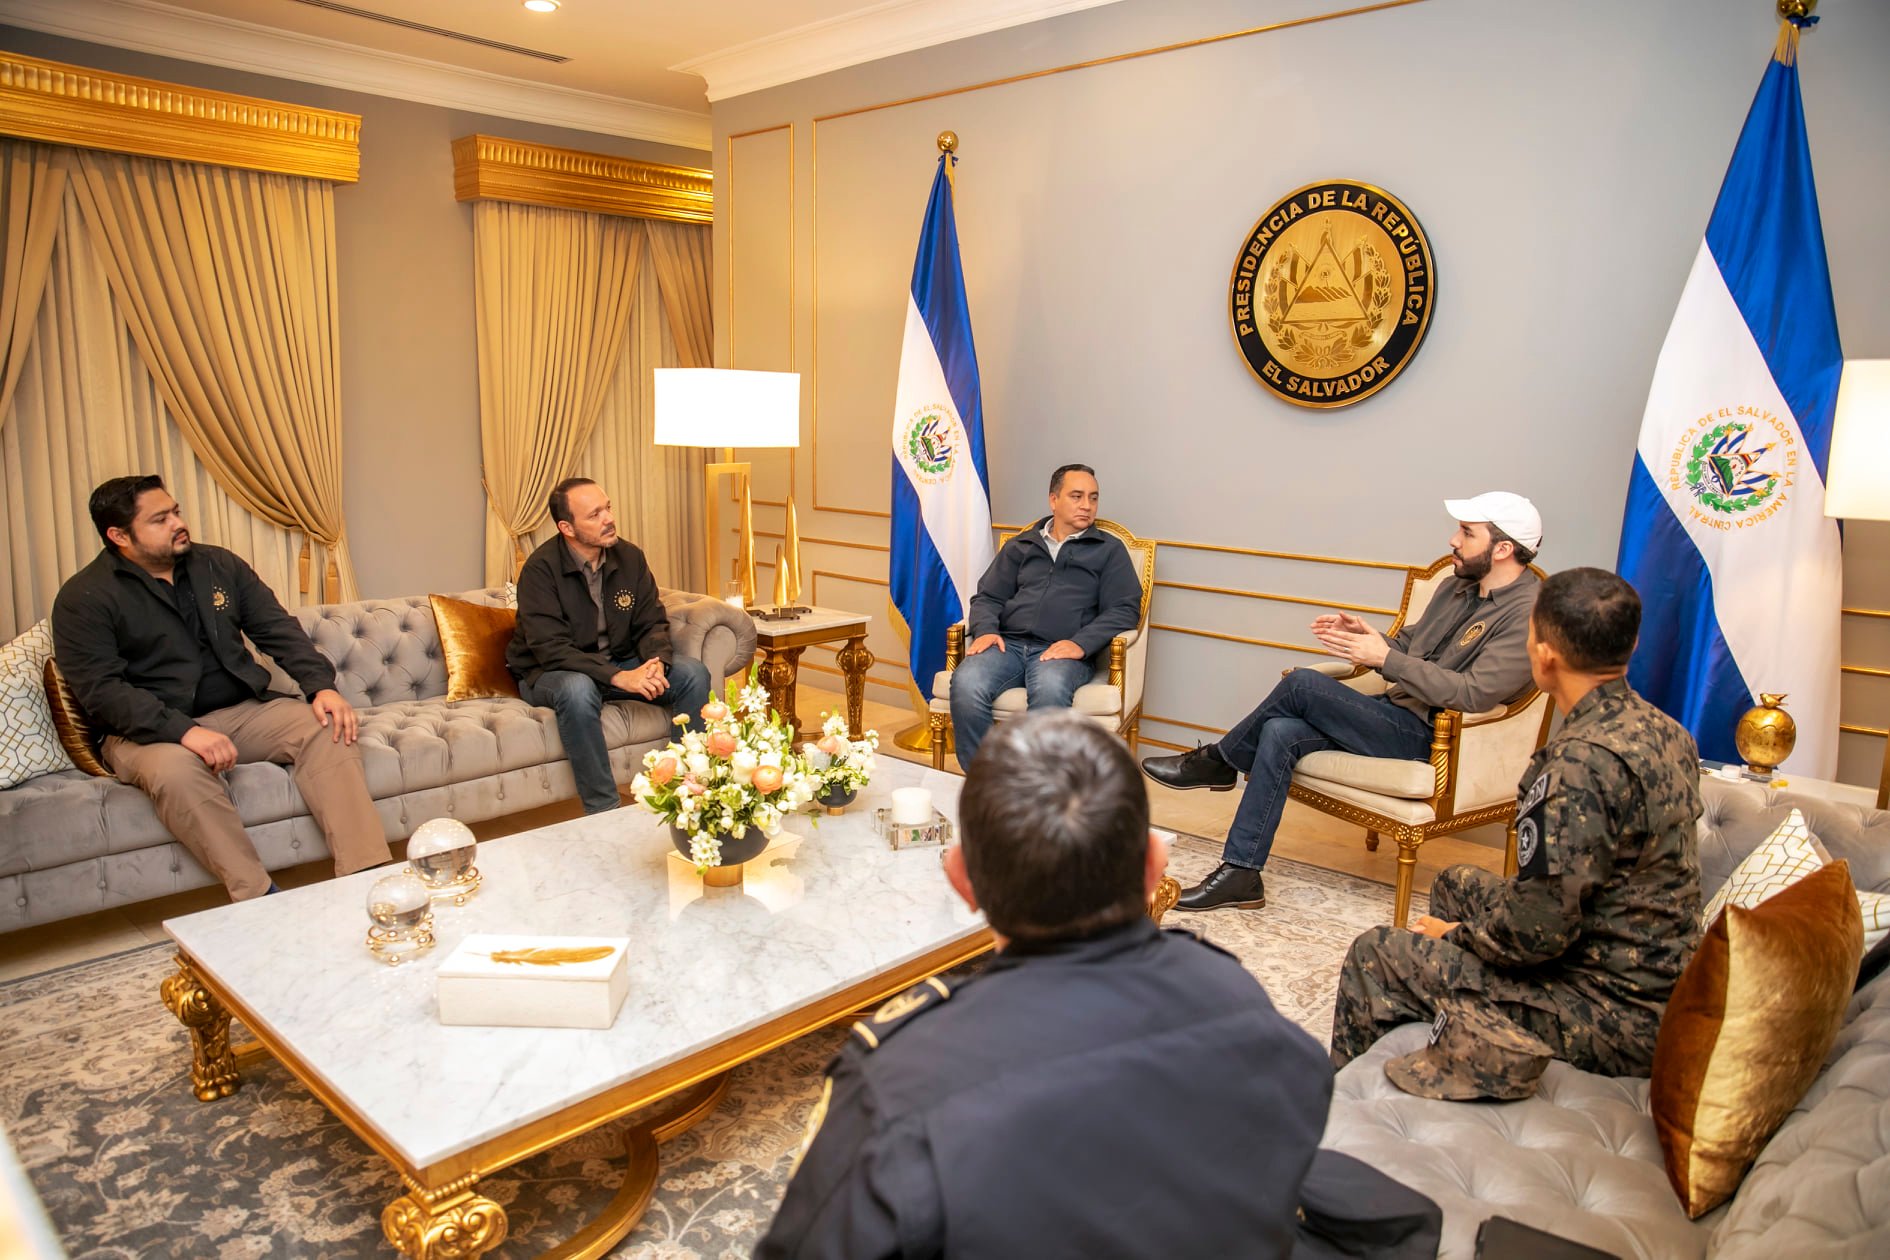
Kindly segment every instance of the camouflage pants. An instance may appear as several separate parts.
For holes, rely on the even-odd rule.
[[[1469,950],[1401,928],[1387,926],[1368,929],[1353,942],[1339,979],[1331,1045],[1333,1065],[1341,1068],[1391,1030],[1408,1022],[1432,1020],[1438,1000],[1453,995],[1497,1005],[1506,1017],[1549,1044],[1556,1057],[1582,1069],[1609,1075],[1648,1076],[1658,1027],[1658,1015],[1636,1007],[1599,1003],[1553,979],[1493,966]],[[1473,919],[1499,895],[1508,881],[1478,868],[1458,865],[1440,873],[1431,890],[1431,915],[1447,921]]]

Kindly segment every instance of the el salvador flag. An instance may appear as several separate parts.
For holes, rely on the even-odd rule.
[[[1808,776],[1832,777],[1837,757],[1841,556],[1838,526],[1823,514],[1824,485],[1842,361],[1796,67],[1799,28],[1788,22],[1752,105],[1657,364],[1646,408],[1626,504],[1618,567],[1644,599],[1641,639],[1628,676],[1634,688],[1686,726],[1708,758],[1735,762],[1734,725],[1761,692],[1785,693],[1799,732],[1789,767]]]
[[[926,209],[912,275],[892,425],[892,504],[890,530],[890,589],[894,620],[908,640],[910,670],[916,688],[929,696],[934,675],[944,668],[945,630],[964,617],[977,583],[994,557],[979,379],[953,213],[951,184],[942,154]]]

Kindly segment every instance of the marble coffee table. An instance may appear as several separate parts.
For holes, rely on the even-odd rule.
[[[508,1229],[503,1208],[478,1192],[480,1178],[661,1099],[683,1095],[660,1123],[630,1129],[624,1185],[600,1218],[548,1256],[599,1257],[637,1222],[655,1185],[658,1144],[709,1114],[726,1090],[730,1068],[988,950],[990,931],[951,893],[934,849],[891,850],[872,833],[872,814],[897,786],[926,785],[941,811],[955,819],[960,778],[882,757],[875,781],[842,816],[799,820],[745,870],[741,886],[709,889],[671,847],[667,829],[644,811],[627,808],[482,843],[476,855],[484,886],[463,908],[436,902],[433,950],[392,968],[364,947],[366,890],[385,868],[170,920],[163,924],[180,949],[162,996],[192,1035],[194,1092],[207,1103],[237,1091],[241,1066],[265,1054],[275,1058],[400,1173],[408,1190],[382,1213],[386,1238],[408,1257],[477,1256],[502,1242]],[[463,938],[472,932],[629,936],[630,990],[621,1014],[608,1030],[447,1027],[437,1023],[434,971]],[[232,1015],[256,1037],[257,1046],[231,1050]]]

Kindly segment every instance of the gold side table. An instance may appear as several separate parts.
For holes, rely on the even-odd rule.
[[[774,708],[790,723],[798,741],[803,725],[796,709],[795,694],[801,653],[809,646],[840,642],[836,662],[843,675],[850,735],[855,739],[862,738],[865,675],[877,658],[864,645],[871,616],[816,606],[793,620],[770,620],[755,614],[761,681],[768,691]]]

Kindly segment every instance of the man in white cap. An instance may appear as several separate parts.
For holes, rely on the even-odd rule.
[[[1293,669],[1262,703],[1217,742],[1177,756],[1145,758],[1141,767],[1153,781],[1179,789],[1232,790],[1241,772],[1249,778],[1227,838],[1220,866],[1179,900],[1177,909],[1259,908],[1266,904],[1262,874],[1297,761],[1311,752],[1334,749],[1371,757],[1427,759],[1435,712],[1444,708],[1473,713],[1511,702],[1532,684],[1526,637],[1539,581],[1528,567],[1540,546],[1543,526],[1534,504],[1518,494],[1498,491],[1444,503],[1459,525],[1450,542],[1455,579],[1437,592],[1419,619],[1389,639],[1352,614],[1326,614],[1312,621],[1311,631],[1332,655],[1381,673],[1388,686],[1381,695],[1365,695],[1316,670]]]

